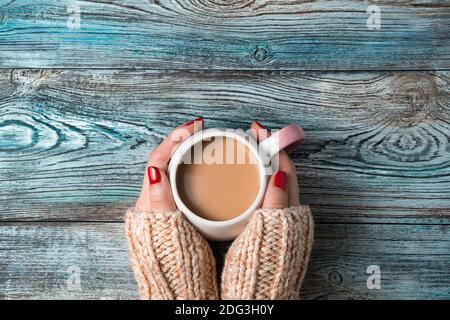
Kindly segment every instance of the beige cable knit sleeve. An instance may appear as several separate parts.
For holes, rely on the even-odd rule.
[[[260,209],[255,212],[245,230],[239,237],[235,239],[226,256],[222,277],[221,292],[221,299],[299,299],[299,290],[305,274],[313,241],[313,220],[308,206],[299,206],[283,209]]]
[[[207,242],[183,216],[179,211],[163,213],[138,213],[130,209],[127,213],[126,222],[126,233],[128,241],[130,259],[136,278],[141,299],[169,300],[176,299],[218,299],[218,294],[214,256]]]

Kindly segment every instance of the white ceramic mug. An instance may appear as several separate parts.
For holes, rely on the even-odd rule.
[[[258,144],[253,136],[240,134],[234,131],[214,128],[200,131],[191,136],[182,143],[173,154],[168,167],[168,172],[172,191],[175,202],[178,208],[195,227],[207,238],[212,240],[223,241],[233,239],[241,233],[245,227],[253,212],[261,205],[266,189],[269,175],[268,166],[271,166],[271,161],[278,152],[286,147],[300,144],[305,135],[302,129],[296,125],[292,124],[274,133],[268,138]],[[256,164],[259,170],[259,189],[256,197],[250,207],[238,216],[232,219],[223,221],[216,221],[208,220],[197,215],[188,208],[181,199],[177,187],[176,179],[178,166],[182,163],[184,157],[191,149],[195,145],[205,140],[209,140],[214,137],[221,137],[234,139],[246,146],[256,161]]]

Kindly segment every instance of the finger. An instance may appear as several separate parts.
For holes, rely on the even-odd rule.
[[[265,196],[263,202],[262,208],[279,209],[288,207],[287,183],[287,176],[285,172],[279,170],[273,175],[271,177],[268,184]]]
[[[294,163],[283,149],[279,154],[279,169],[285,172],[287,176],[287,184],[288,202],[289,206],[299,206],[299,189],[296,168]]]
[[[203,124],[204,120],[201,117],[194,120],[188,122],[174,129],[151,153],[149,159],[148,165],[160,168],[161,170],[166,171],[168,163],[171,157],[178,146],[185,140],[193,134],[199,131],[203,128]]]
[[[169,181],[167,175],[158,168],[149,166],[147,172],[149,179],[150,188],[149,189],[149,197],[150,207],[152,212],[168,212],[176,210],[176,206],[173,198]]]
[[[299,205],[299,189],[297,176],[295,164],[293,162],[289,157],[286,151],[283,150],[279,152],[278,165],[279,163],[279,170],[283,171],[287,174],[288,188],[287,186],[288,198],[288,202],[289,206],[295,206]],[[257,121],[254,121],[251,126],[251,128],[256,137],[259,142],[267,138],[270,134],[266,128]]]
[[[151,152],[147,167],[153,166],[166,172],[168,163],[173,152],[177,148],[179,144],[193,134],[202,129],[204,120],[201,117],[188,122],[176,128],[164,139],[162,143]],[[150,193],[150,188],[148,170],[146,170],[144,176],[141,191],[138,199],[134,208],[139,212],[147,212],[151,211],[150,201],[149,197]]]
[[[251,129],[257,141],[260,142],[266,139],[270,134],[266,127],[265,127],[260,123],[257,121],[253,121],[251,125]]]

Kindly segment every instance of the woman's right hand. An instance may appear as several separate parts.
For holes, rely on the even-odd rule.
[[[262,208],[276,209],[280,209],[288,207],[299,206],[299,189],[295,165],[283,149],[279,154],[279,170],[272,175],[267,186],[266,193],[262,204]],[[269,133],[267,129],[255,120],[252,124],[251,128],[258,140],[261,141],[268,137]]]

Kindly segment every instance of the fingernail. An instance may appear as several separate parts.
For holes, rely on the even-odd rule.
[[[274,177],[274,186],[279,188],[283,190],[284,191],[286,191],[287,181],[287,176],[285,172],[280,170],[278,171],[277,171]]]
[[[203,117],[199,117],[199,118],[192,120],[182,125],[183,126],[188,126],[194,124],[196,122],[202,122],[204,121]]]
[[[159,183],[161,180],[161,175],[159,169],[155,167],[151,166],[149,166],[147,170],[148,170],[148,174],[150,185],[153,185]]]
[[[254,123],[258,126],[263,129],[265,129],[265,126],[264,126],[259,122],[255,120],[254,119]]]

